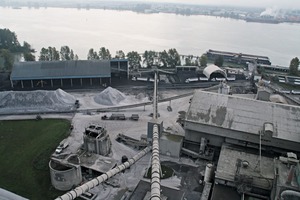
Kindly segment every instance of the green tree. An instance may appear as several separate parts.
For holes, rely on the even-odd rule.
[[[168,67],[168,64],[169,56],[168,54],[165,49],[164,51],[160,52],[159,53],[158,59],[159,61],[162,65],[162,67]]]
[[[145,51],[143,55],[144,60],[143,61],[144,65],[145,63],[147,68],[151,68],[154,64],[156,56],[156,52],[155,51],[151,51],[151,50],[149,51]]]
[[[79,60],[79,58],[77,54],[75,54],[74,59],[75,60]]]
[[[50,47],[46,48],[43,47],[40,52],[39,60],[42,61],[50,61],[59,60],[60,58],[59,53],[56,49],[55,47],[48,46]]]
[[[292,59],[290,63],[289,70],[289,74],[294,76],[298,76],[299,74],[298,67],[299,69],[299,61],[298,57],[296,57]]]
[[[30,53],[26,52],[28,53],[23,53],[24,59],[26,61],[35,61],[35,56],[31,53]]]
[[[55,47],[50,47],[49,45],[48,49],[50,61],[60,60],[59,52],[57,51]]]
[[[33,54],[35,51],[28,42],[24,41],[23,46],[23,56],[25,61],[35,61],[35,55]]]
[[[200,66],[207,66],[207,61],[208,59],[206,55],[204,53],[200,58]]]
[[[218,66],[218,67],[222,67],[223,66],[223,62],[224,62],[223,56],[219,56],[215,59],[214,64]]]
[[[121,50],[120,50],[116,51],[116,53],[115,58],[118,59],[125,59],[125,53]]]
[[[40,52],[39,61],[49,61],[50,60],[49,55],[49,50],[48,49],[43,47]]]
[[[177,66],[181,65],[180,56],[176,49],[174,47],[173,49],[169,49],[168,52],[168,66],[174,68]]]
[[[99,59],[102,60],[110,60],[111,59],[111,55],[109,50],[104,47],[101,47],[99,51],[99,55],[98,53],[99,57]]]
[[[71,49],[67,46],[62,46],[60,50],[60,54],[61,60],[65,61],[66,60],[71,60]],[[74,53],[73,56],[74,58]]]
[[[3,68],[5,70],[11,71],[13,65],[14,59],[14,57],[10,51],[6,49],[0,49],[0,61],[2,60],[2,62],[0,62],[0,69],[1,68]],[[3,66],[1,66],[2,64],[3,62]]]
[[[128,63],[130,68],[131,69],[135,70],[140,68],[141,66],[141,56],[137,53],[139,52],[133,51],[129,52],[127,54]]]
[[[12,32],[8,29],[0,29],[0,49],[6,49],[13,53],[18,52],[22,52],[22,48],[17,38],[17,35],[13,32]]]
[[[88,53],[87,59],[90,60],[99,60],[99,57],[96,51],[95,52],[93,48],[91,48]]]
[[[71,48],[70,55],[70,60],[74,60],[75,58],[73,50]],[[78,59],[77,58],[77,60],[78,60]]]

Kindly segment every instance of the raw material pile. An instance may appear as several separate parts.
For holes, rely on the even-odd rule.
[[[41,90],[31,91],[10,91],[0,92],[0,114],[29,113],[57,112],[58,111],[69,111],[74,109],[75,97],[67,93],[60,89],[53,91],[45,91]]]
[[[126,96],[121,92],[116,89],[109,87],[108,87],[99,94],[94,97],[94,101],[99,104],[110,106],[116,105],[120,103],[121,101],[125,100]]]

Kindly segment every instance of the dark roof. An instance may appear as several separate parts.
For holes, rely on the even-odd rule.
[[[130,200],[143,200],[148,191],[152,190],[151,189],[151,185],[150,183],[145,181],[146,180],[140,180],[137,186],[130,197]],[[165,196],[169,199],[172,200],[182,200],[184,195],[184,191],[177,189],[166,187],[161,185],[161,194]]]
[[[111,73],[110,62],[109,60],[79,60],[77,61],[44,61],[22,62],[18,62],[14,64],[11,75],[11,80],[25,80],[55,79],[78,78],[98,78],[111,77]]]
[[[237,191],[233,188],[218,184],[215,184],[213,190],[212,196],[211,199],[214,200],[240,200],[241,198]]]

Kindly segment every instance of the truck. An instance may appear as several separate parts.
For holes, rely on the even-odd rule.
[[[124,114],[113,114],[109,117],[107,117],[107,115],[102,116],[101,119],[104,120],[126,120],[126,118]]]

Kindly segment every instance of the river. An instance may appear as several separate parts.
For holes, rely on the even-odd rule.
[[[146,50],[153,50],[158,51],[167,50],[171,48],[176,48],[179,53],[185,55],[193,55],[198,56],[203,54],[209,49],[261,55],[268,56],[273,64],[285,66],[289,66],[290,60],[296,56],[300,57],[300,24],[291,24],[287,23],[277,24],[247,23],[246,21],[224,18],[218,18],[210,16],[184,16],[180,15],[159,13],[151,14],[142,14],[129,11],[101,10],[99,9],[81,10],[69,8],[46,8],[34,9],[25,8],[17,9],[0,7],[0,28],[8,28],[16,33],[20,42],[27,41],[37,50],[37,57],[42,47],[54,46],[58,49],[64,45],[68,45],[80,59],[86,59],[88,51],[91,47],[97,50],[103,46],[109,49],[114,57],[116,50],[122,50],[126,53],[133,50],[142,53]]]

